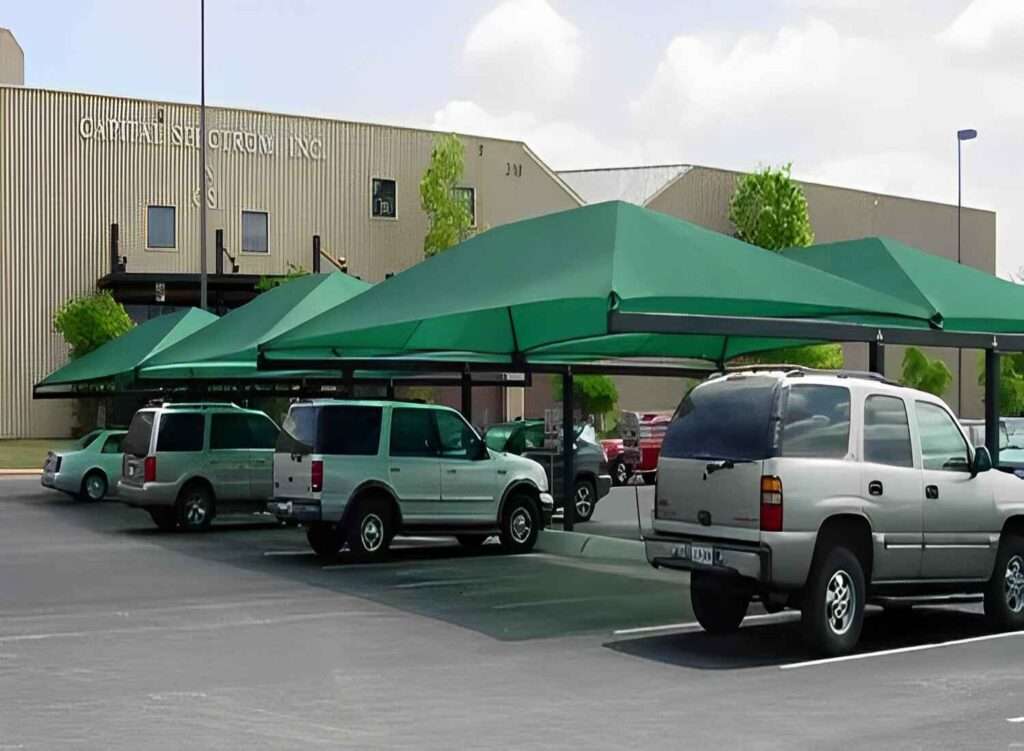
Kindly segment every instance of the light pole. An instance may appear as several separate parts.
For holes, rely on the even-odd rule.
[[[957,259],[958,263],[962,263],[961,252],[961,210],[962,206],[961,149],[962,141],[971,140],[977,137],[977,131],[973,129],[963,129],[957,131],[957,167],[958,189],[957,214]]]
[[[200,0],[201,62],[201,93],[199,125],[200,154],[199,187],[201,238],[200,246],[201,250],[200,277],[200,308],[206,310],[208,306],[207,281],[207,207],[206,174],[206,155],[207,145],[206,141],[205,104],[205,0]]]
[[[963,129],[957,131],[957,175],[958,185],[957,208],[957,260],[958,264],[962,263],[961,246],[961,225],[962,189],[961,145],[963,141],[971,140],[977,137],[977,131],[973,129]],[[958,381],[958,414],[962,411],[964,402],[963,361],[964,353],[962,349],[958,349],[957,377]]]

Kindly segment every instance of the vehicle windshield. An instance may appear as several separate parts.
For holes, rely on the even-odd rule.
[[[123,443],[123,453],[137,456],[144,456],[148,453],[154,418],[154,411],[139,411],[133,417]]]
[[[778,379],[766,376],[739,376],[701,385],[695,388],[683,399],[668,428],[660,455],[669,458],[691,458],[713,460],[747,461],[767,458],[772,452],[771,429]]]

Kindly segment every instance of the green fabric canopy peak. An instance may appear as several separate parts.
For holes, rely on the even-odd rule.
[[[106,343],[90,353],[71,361],[48,376],[36,385],[37,389],[50,390],[54,387],[67,387],[84,384],[94,384],[132,377],[136,367],[150,357],[172,346],[177,342],[207,327],[217,320],[217,316],[200,309],[192,308],[156,317],[138,325],[119,337]]]
[[[511,360],[628,357],[696,357],[716,361],[739,354],[736,344],[753,352],[788,345],[777,339],[735,341],[715,336],[611,335],[608,311],[745,317],[820,318],[892,325],[928,326],[935,311],[925,305],[851,282],[774,253],[667,215],[618,201],[595,204],[496,227],[405,271],[259,346],[268,361],[317,360],[440,352],[468,352],[505,356]]]

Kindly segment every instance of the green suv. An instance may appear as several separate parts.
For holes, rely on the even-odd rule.
[[[118,484],[118,499],[131,506],[147,510],[158,527],[164,530],[206,528],[217,514],[262,512],[272,495],[274,448],[280,428],[263,412],[245,409],[229,403],[177,403],[142,409],[135,414],[123,443],[124,456],[121,480]]]
[[[282,427],[274,460],[274,500],[268,507],[279,519],[304,523],[311,547],[321,556],[334,556],[346,543],[355,557],[374,558],[384,555],[395,534],[454,536],[466,547],[476,547],[495,534],[509,553],[529,552],[551,514],[553,505],[544,468],[530,459],[492,451],[457,411],[446,407],[405,402],[318,400],[293,403]]]

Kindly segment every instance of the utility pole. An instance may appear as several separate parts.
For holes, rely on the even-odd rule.
[[[201,17],[200,22],[201,80],[200,120],[199,127],[200,153],[199,186],[201,237],[200,240],[201,256],[200,263],[200,307],[204,310],[208,310],[207,271],[207,201],[206,178],[206,154],[207,148],[205,98],[205,0],[200,0]]]

